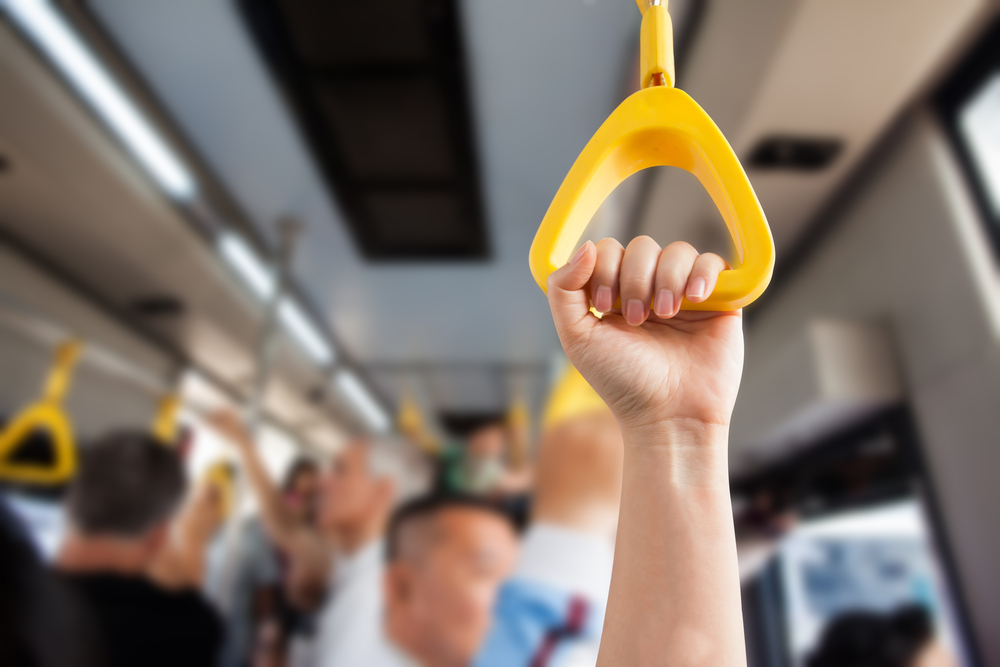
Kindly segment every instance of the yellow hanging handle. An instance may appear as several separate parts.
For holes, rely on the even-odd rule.
[[[175,394],[168,394],[160,400],[154,420],[151,429],[152,434],[163,443],[171,446],[175,444],[177,433],[177,415],[180,405],[180,398]]]
[[[411,394],[408,392],[403,395],[398,411],[397,424],[398,430],[412,440],[420,449],[429,454],[435,455],[440,453],[441,445],[428,428],[419,407]]]
[[[75,473],[77,466],[77,455],[70,421],[62,407],[62,401],[70,385],[74,368],[83,347],[78,341],[71,341],[61,344],[56,352],[54,364],[46,382],[42,398],[16,416],[0,434],[0,479],[13,482],[46,485],[57,485],[67,482]],[[12,463],[9,459],[12,452],[37,429],[49,431],[54,451],[54,461],[51,466],[23,463]]]
[[[219,495],[220,503],[220,512],[223,520],[228,519],[232,514],[236,506],[235,470],[231,464],[225,461],[220,461],[213,464],[206,469],[201,478],[201,484],[214,488]]]
[[[605,121],[581,152],[556,194],[538,230],[529,253],[529,264],[535,280],[544,291],[548,276],[567,262],[597,209],[618,184],[640,170],[656,166],[676,166],[693,173],[708,192],[727,225],[739,255],[740,266],[721,273],[714,291],[706,301],[696,304],[683,299],[681,309],[726,311],[742,308],[762,294],[770,280],[774,264],[774,246],[766,218],[738,158],[714,122],[690,96],[675,87],[671,23],[665,4],[655,4],[649,0],[636,0],[643,13],[641,32],[641,90],[628,97]]]

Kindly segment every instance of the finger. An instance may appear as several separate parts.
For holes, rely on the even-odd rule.
[[[690,302],[697,303],[706,300],[714,290],[720,272],[728,268],[726,261],[714,253],[706,253],[699,256],[695,262],[689,276],[685,293]]]
[[[668,318],[676,315],[679,310],[687,285],[689,276],[698,257],[698,251],[688,243],[678,241],[667,246],[660,254],[657,265],[655,284],[655,297],[653,305],[653,311],[659,318]]]
[[[555,325],[564,348],[571,347],[578,337],[592,327],[594,318],[589,315],[590,303],[589,296],[585,288],[592,275],[597,257],[596,249],[592,241],[587,241],[567,264],[550,274],[547,281],[547,296]]]
[[[589,290],[594,307],[598,311],[603,313],[611,311],[614,303],[618,296],[619,273],[622,260],[625,251],[622,245],[615,238],[606,238],[596,243],[597,259],[594,271],[589,284]]]
[[[640,236],[631,241],[625,251],[620,272],[619,282],[621,295],[622,312],[627,322],[634,326],[642,324],[648,316],[652,299],[654,283],[661,248],[654,240],[647,236]]]

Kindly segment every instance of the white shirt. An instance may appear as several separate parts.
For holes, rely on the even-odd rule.
[[[328,600],[319,614],[313,664],[317,667],[365,667],[376,664],[384,643],[383,634],[384,601],[382,586],[384,567],[384,542],[377,540],[350,556],[337,558]]]
[[[384,635],[380,640],[377,648],[372,655],[372,662],[360,667],[421,667],[418,663],[405,654],[388,640]]]

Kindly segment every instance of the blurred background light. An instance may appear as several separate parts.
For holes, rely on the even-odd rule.
[[[389,430],[391,423],[389,416],[364,386],[354,373],[346,370],[341,370],[336,375],[334,380],[336,387],[344,398],[348,400],[351,405],[373,431],[381,433]]]
[[[279,319],[284,328],[308,356],[316,363],[322,366],[332,363],[335,358],[335,351],[325,337],[318,329],[310,317],[305,313],[300,305],[286,296],[279,306]]]
[[[123,142],[165,192],[174,199],[190,200],[196,192],[196,185],[193,177],[180,160],[79,38],[51,3],[44,0],[0,0],[0,4],[17,24],[38,46],[100,117]]]
[[[270,266],[262,260],[244,239],[235,233],[229,231],[225,231],[220,234],[218,241],[218,249],[224,260],[256,297],[263,302],[268,300],[276,288],[276,282],[274,274]]]

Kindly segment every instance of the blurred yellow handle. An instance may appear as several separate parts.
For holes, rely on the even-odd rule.
[[[46,485],[56,485],[66,482],[76,473],[77,457],[70,421],[62,407],[62,400],[70,385],[74,368],[82,347],[78,341],[71,341],[61,345],[57,350],[54,365],[49,375],[41,400],[25,409],[10,422],[0,435],[0,479],[13,482]],[[35,430],[45,430],[49,432],[54,450],[54,460],[51,466],[10,462],[10,456]]]
[[[167,445],[173,446],[175,444],[177,431],[177,415],[180,405],[180,398],[175,394],[169,394],[160,399],[157,410],[151,429],[151,432],[158,440]]]
[[[219,495],[220,513],[223,519],[228,519],[236,508],[235,472],[231,464],[225,461],[215,462],[205,470],[201,479],[201,483],[214,488]]]
[[[536,234],[528,257],[534,279],[544,291],[549,274],[566,263],[596,210],[617,185],[641,169],[663,165],[683,168],[696,176],[712,198],[727,225],[739,255],[740,266],[720,273],[716,288],[706,301],[695,304],[685,299],[680,308],[692,310],[735,310],[753,302],[767,287],[774,267],[774,246],[766,218],[738,158],[714,122],[690,96],[672,86],[674,77],[669,13],[663,5],[646,7],[641,28],[641,71],[644,88],[627,98],[605,121],[579,155],[556,194]]]

